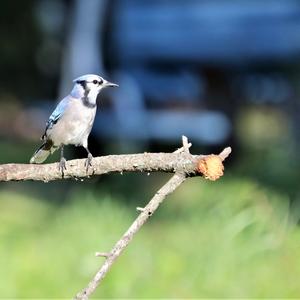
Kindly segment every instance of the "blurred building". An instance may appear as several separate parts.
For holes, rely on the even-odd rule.
[[[45,78],[60,79],[60,90],[58,98],[68,93],[72,83],[72,79],[84,73],[100,73],[119,83],[120,88],[109,96],[110,101],[103,101],[95,123],[93,133],[100,139],[118,140],[122,145],[152,141],[178,142],[183,133],[196,143],[203,145],[219,145],[227,142],[235,137],[234,120],[237,110],[245,103],[268,104],[280,106],[292,117],[292,123],[296,129],[299,109],[295,88],[289,76],[291,69],[298,69],[296,65],[300,52],[300,2],[289,0],[245,0],[241,1],[197,0],[174,1],[170,0],[93,0],[85,1],[42,0],[34,2],[34,10],[42,41],[37,49],[36,62],[39,70]],[[46,105],[41,106],[48,114],[51,110],[52,103],[44,102]]]
[[[300,52],[299,26],[300,4],[295,1],[200,1],[196,0],[180,1],[157,0],[151,1],[130,0],[102,1],[89,1],[88,10],[80,0],[75,3],[74,9],[75,21],[72,27],[72,39],[69,45],[74,58],[65,69],[70,70],[81,69],[74,76],[91,70],[95,67],[112,74],[120,85],[120,90],[112,95],[112,107],[97,118],[95,132],[101,136],[120,139],[125,142],[154,140],[175,141],[183,134],[187,135],[195,142],[206,145],[214,145],[226,142],[234,135],[232,127],[235,112],[244,101],[267,102],[279,104],[292,99],[292,87],[284,73],[280,72],[280,66],[296,61]],[[86,53],[99,53],[99,57],[91,64],[91,57],[86,57]],[[89,16],[88,23],[83,16],[86,12]],[[77,57],[81,57],[79,67]],[[94,32],[98,27],[98,35]]]

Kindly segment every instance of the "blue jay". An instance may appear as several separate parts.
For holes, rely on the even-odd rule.
[[[61,151],[61,155],[59,165],[59,169],[63,173],[66,168],[65,164],[66,160],[63,153],[65,145],[83,146],[86,150],[88,155],[85,164],[87,171],[90,165],[93,157],[88,148],[88,137],[91,131],[96,113],[97,105],[96,100],[99,93],[103,88],[110,87],[117,87],[118,85],[110,82],[97,75],[92,74],[88,74],[77,78],[73,81],[75,84],[70,94],[62,100],[59,103],[51,115],[46,125],[45,131],[41,138],[44,142],[40,148],[35,152],[30,161],[30,163],[41,163],[46,160],[47,157],[60,147]]]

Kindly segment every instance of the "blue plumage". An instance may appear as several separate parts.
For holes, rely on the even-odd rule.
[[[44,133],[42,137],[42,139],[44,139],[46,135],[47,130],[52,128],[54,124],[56,124],[63,114],[66,109],[68,102],[68,98],[64,98],[57,106],[50,116],[46,124],[45,132]]]

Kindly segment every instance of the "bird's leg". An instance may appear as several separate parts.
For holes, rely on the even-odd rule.
[[[89,167],[93,166],[92,165],[91,160],[92,162],[93,157],[87,146],[83,148],[87,149],[86,150],[88,154],[87,158],[85,162],[86,171],[88,172]]]
[[[63,178],[64,176],[64,170],[66,170],[66,159],[64,157],[64,145],[61,145],[61,153],[59,165],[59,170],[61,171],[62,175]]]

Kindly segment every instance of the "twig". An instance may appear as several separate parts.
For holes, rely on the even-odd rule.
[[[231,152],[232,151],[230,147],[228,147],[224,149],[219,155],[219,156],[223,162],[230,154]]]
[[[136,210],[142,212],[146,209],[142,207],[136,207]]]
[[[183,183],[187,176],[183,173],[175,173],[171,178],[154,196],[139,215],[122,237],[115,245],[109,255],[106,259],[102,266],[91,281],[89,282],[88,286],[76,295],[75,299],[82,300],[87,300],[90,296],[100,284],[103,279],[113,264],[127,246],[131,241],[133,237],[143,225],[150,217],[164,200],[167,196]]]
[[[96,252],[95,255],[97,257],[109,257],[111,254],[112,253],[104,252]]]
[[[188,154],[190,153],[189,149],[192,145],[192,144],[188,142],[188,138],[187,137],[183,135],[182,138],[182,142],[183,146],[175,151],[173,152],[175,153],[179,153],[186,152]]]
[[[107,258],[93,278],[83,290],[76,295],[75,299],[80,300],[87,300],[100,284],[116,260],[120,255],[143,225],[153,214],[168,195],[175,191],[175,189],[181,185],[190,174],[202,173],[204,177],[213,180],[215,180],[222,176],[224,168],[222,162],[231,152],[231,148],[226,148],[218,155],[199,156],[195,157],[190,154],[189,149],[191,145],[186,137],[182,136],[183,147],[175,151],[171,156],[173,155],[177,158],[177,162],[181,160],[180,166],[173,167],[174,174],[165,185],[158,190],[154,196],[145,207],[139,207],[135,208],[141,213],[139,215],[129,228],[114,246],[110,252],[103,255],[101,255]],[[177,157],[179,153],[181,158]],[[163,166],[164,162],[161,161]]]

